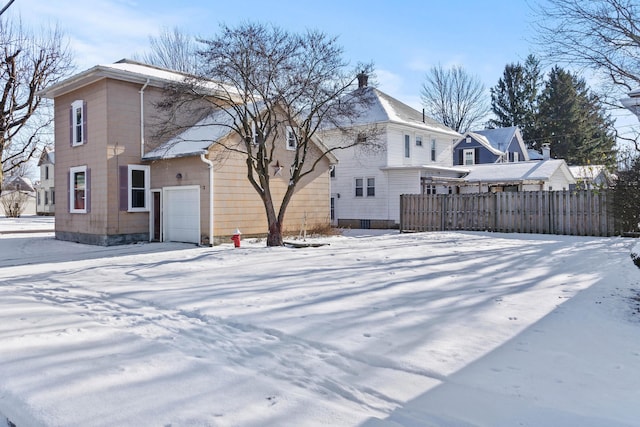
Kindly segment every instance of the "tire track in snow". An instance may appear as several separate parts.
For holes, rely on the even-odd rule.
[[[358,373],[385,370],[393,371],[393,375],[418,376],[445,382],[445,377],[441,374],[406,364],[399,364],[388,358],[366,354],[349,353],[328,345],[285,334],[277,330],[229,321],[222,318],[203,315],[197,311],[188,311],[162,306],[143,300],[76,287],[69,290],[59,287],[13,284],[25,293],[36,299],[59,306],[104,325],[163,344],[204,362],[224,358],[230,363],[293,385],[313,391],[327,397],[335,395],[370,409],[387,413],[403,403],[366,384],[368,378],[361,378]]]

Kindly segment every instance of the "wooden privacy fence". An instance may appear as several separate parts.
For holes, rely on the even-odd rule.
[[[544,191],[433,195],[400,195],[400,232],[460,230],[532,233],[601,236],[609,236],[614,234],[614,220],[610,208],[612,196],[604,191]]]

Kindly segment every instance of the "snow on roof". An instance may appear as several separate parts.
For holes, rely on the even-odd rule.
[[[484,136],[493,147],[501,152],[505,152],[510,144],[512,140],[515,136],[517,129],[516,125],[512,127],[489,129],[474,131],[472,131],[476,134]]]
[[[359,90],[367,90],[369,95],[371,95],[371,102],[355,121],[352,125],[364,125],[377,123],[390,122],[421,128],[426,130],[449,134],[453,137],[460,137],[459,133],[429,117],[411,107],[373,87],[367,87]]]
[[[487,148],[491,153],[499,156],[504,154],[504,151],[496,148],[491,144],[487,137],[478,133],[474,132],[467,132],[466,136],[468,135]],[[466,138],[463,138],[458,141],[458,143],[463,140]]]
[[[465,178],[466,181],[511,181],[534,180],[547,180],[567,163],[561,159],[548,159],[550,160],[522,162],[470,165],[463,166],[469,170],[469,174]]]
[[[606,167],[603,165],[579,165],[577,166],[569,166],[569,170],[570,170],[574,178],[579,179],[593,179],[603,172],[606,173]]]
[[[193,156],[202,154],[206,154],[209,147],[216,142],[225,137],[232,131],[233,119],[233,113],[230,109],[216,111],[175,137],[145,155],[142,160],[154,160]]]
[[[544,158],[542,154],[536,150],[534,149],[527,149],[527,150],[529,157],[530,160],[543,160]]]

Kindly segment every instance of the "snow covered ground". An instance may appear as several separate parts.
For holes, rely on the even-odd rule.
[[[364,426],[634,426],[640,418],[640,318],[638,299],[640,271],[631,261],[633,239],[478,233],[441,233],[399,234],[392,232],[351,231],[345,236],[319,239],[331,245],[308,249],[264,248],[264,242],[244,241],[238,250],[230,244],[209,248],[166,243],[97,247],[53,240],[53,233],[12,234],[0,218],[0,368],[0,413],[18,426]]]

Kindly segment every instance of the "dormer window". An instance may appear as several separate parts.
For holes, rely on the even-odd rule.
[[[470,136],[467,136],[466,139],[466,143],[471,143],[472,139]]]
[[[85,102],[81,100],[76,100],[71,105],[71,126],[70,130],[71,136],[71,146],[77,146],[82,145],[86,143],[86,110]]]

